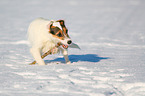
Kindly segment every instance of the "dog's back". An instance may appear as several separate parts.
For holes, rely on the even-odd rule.
[[[37,46],[46,41],[49,39],[47,25],[48,25],[50,21],[46,20],[42,18],[38,18],[31,22],[30,26],[29,24],[28,33],[28,39],[32,46]]]

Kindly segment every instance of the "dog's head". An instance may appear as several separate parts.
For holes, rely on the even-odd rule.
[[[68,29],[66,28],[64,20],[60,20],[56,21],[50,21],[52,22],[48,25],[49,29],[49,33],[53,36],[51,37],[56,38],[54,39],[61,43],[68,46],[68,44],[69,46],[72,42],[68,34]]]

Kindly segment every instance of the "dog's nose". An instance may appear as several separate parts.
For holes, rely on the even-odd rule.
[[[70,40],[66,43],[71,44],[73,42]]]

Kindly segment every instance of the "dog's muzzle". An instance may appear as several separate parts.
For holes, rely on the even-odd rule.
[[[73,41],[69,40],[67,42],[68,45],[66,45],[62,44],[62,47],[66,49],[67,49],[72,42]]]

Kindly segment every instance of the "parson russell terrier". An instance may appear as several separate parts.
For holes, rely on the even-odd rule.
[[[65,60],[67,64],[71,64],[70,63],[68,56],[67,48],[70,47],[75,48],[79,48],[79,46],[78,45],[73,43],[68,34],[68,29],[66,28],[64,20],[59,20],[55,21],[53,20],[50,21],[46,19],[42,18],[38,18],[36,19],[30,23],[28,30],[28,39],[31,45],[31,47],[30,51],[32,55],[38,64],[39,65],[45,65],[45,63],[41,57],[42,54],[52,49],[53,48],[52,54],[55,54],[61,51],[64,56]],[[55,47],[58,43],[60,43],[64,46]]]

